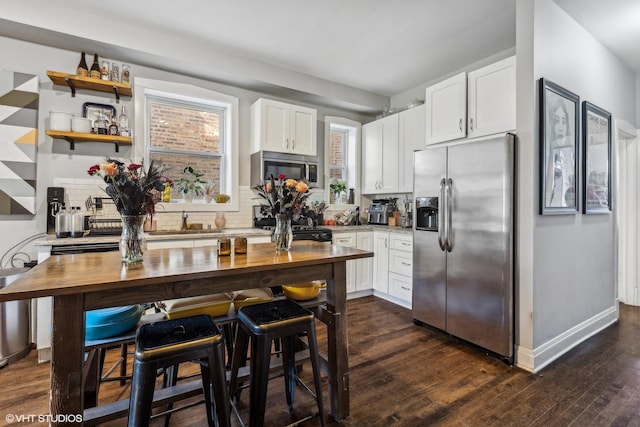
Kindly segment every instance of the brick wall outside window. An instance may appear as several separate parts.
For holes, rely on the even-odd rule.
[[[149,102],[149,131],[151,144],[150,157],[170,168],[168,174],[170,178],[175,179],[179,178],[184,167],[189,165],[206,175],[202,178],[206,181],[214,179],[220,189],[220,158],[216,157],[199,156],[195,153],[210,153],[220,154],[220,113],[155,102]],[[194,153],[194,154],[172,154],[153,152],[154,149],[166,149]],[[171,195],[178,197],[177,193]]]

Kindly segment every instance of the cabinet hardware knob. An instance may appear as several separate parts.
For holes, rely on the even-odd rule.
[[[462,133],[463,130],[463,121],[461,117],[459,120],[459,128]]]

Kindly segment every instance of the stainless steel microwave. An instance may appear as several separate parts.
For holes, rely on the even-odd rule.
[[[272,174],[276,179],[281,173],[288,178],[298,179],[304,179],[311,188],[323,188],[323,177],[320,164],[317,157],[265,151],[259,151],[251,155],[251,187],[267,180]]]

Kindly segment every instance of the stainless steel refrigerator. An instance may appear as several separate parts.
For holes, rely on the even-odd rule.
[[[415,320],[434,327],[513,361],[514,301],[513,255],[514,211],[514,163],[515,135],[505,134],[414,152],[414,188],[415,204],[413,272],[413,316]]]

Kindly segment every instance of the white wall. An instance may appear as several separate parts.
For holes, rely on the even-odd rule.
[[[79,52],[64,50],[4,37],[0,37],[0,68],[40,76],[40,105],[38,121],[38,149],[36,214],[33,218],[0,221],[0,233],[3,237],[0,243],[0,254],[4,254],[12,246],[31,236],[46,231],[46,188],[53,185],[53,178],[67,178],[88,179],[86,171],[89,166],[103,160],[106,156],[120,157],[127,160],[133,156],[131,147],[121,146],[118,156],[111,144],[88,143],[76,144],[76,151],[71,151],[67,142],[60,140],[54,140],[45,135],[50,110],[59,110],[81,115],[83,102],[96,102],[117,106],[113,95],[79,91],[73,99],[69,89],[54,86],[46,75],[47,70],[74,73],[80,57]],[[294,99],[282,99],[247,90],[132,64],[132,76],[186,83],[200,86],[238,97],[240,101],[239,112],[240,127],[239,131],[240,153],[240,186],[251,186],[248,164],[250,151],[250,105],[261,97],[296,103],[317,109],[320,122],[327,115],[344,117],[360,122],[369,122],[371,117],[310,104]],[[130,120],[134,117],[132,99],[124,98],[120,101],[128,107]],[[324,122],[318,123],[320,147],[323,137]],[[29,246],[27,250],[35,260],[35,251]],[[95,195],[102,194],[97,189]]]
[[[584,215],[538,216],[539,167],[538,132],[538,80],[544,77],[579,95],[582,101],[587,100],[612,113],[614,117],[635,121],[635,107],[636,79],[634,73],[554,3],[550,0],[527,0],[518,3],[518,25],[533,19],[533,28],[518,28],[518,55],[525,55],[530,50],[533,60],[531,69],[527,59],[519,60],[518,77],[518,97],[524,97],[518,104],[518,131],[520,143],[519,174],[521,229],[525,238],[531,237],[533,253],[520,247],[518,303],[520,314],[518,329],[519,338],[518,363],[531,370],[538,370],[578,343],[617,319],[614,215]],[[536,100],[534,111],[523,104],[530,99]],[[533,233],[522,228],[532,223]]]

